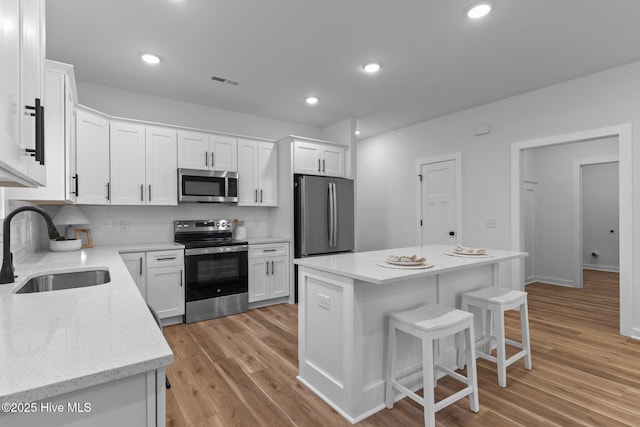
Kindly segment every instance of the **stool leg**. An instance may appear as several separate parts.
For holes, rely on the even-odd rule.
[[[531,349],[530,342],[529,322],[528,315],[528,305],[526,295],[524,302],[520,307],[520,312],[521,334],[523,348],[526,352],[524,363],[525,369],[530,370],[532,369]]]
[[[496,355],[497,363],[498,382],[500,387],[506,387],[506,383],[505,350],[505,338],[504,315],[504,311],[497,308],[493,310],[494,316],[494,323],[496,339],[497,351]]]
[[[491,342],[492,327],[494,311],[486,309],[481,309],[483,314],[484,328],[484,334],[483,338],[486,339],[486,343],[484,345],[483,352],[487,354],[491,354],[492,345]]]
[[[434,369],[433,346],[433,341],[430,339],[423,336],[422,339],[423,367],[423,393],[425,426],[435,426],[435,394],[433,386],[434,382]]]
[[[392,383],[395,378],[395,372],[397,337],[397,333],[395,327],[395,322],[393,319],[389,319],[389,330],[387,346],[386,375],[385,400],[385,404],[388,409],[392,409],[394,404],[394,395]]]
[[[437,374],[435,367],[439,360],[439,355],[440,339],[436,339],[434,340],[433,341],[433,357],[434,365],[433,384],[433,388],[436,388],[438,379]]]
[[[470,407],[473,412],[479,412],[479,402],[477,378],[476,364],[475,341],[474,327],[473,320],[471,320],[469,328],[464,333],[466,340],[465,354],[467,361],[467,374],[468,384],[472,389],[472,393],[469,395]]]
[[[464,336],[461,334],[456,334],[456,354],[457,358],[456,362],[458,369],[463,369],[465,365],[465,350],[466,352],[464,341]],[[469,312],[468,302],[467,297],[463,295],[462,299],[461,308],[464,312],[465,311]],[[475,343],[472,344],[475,345]]]

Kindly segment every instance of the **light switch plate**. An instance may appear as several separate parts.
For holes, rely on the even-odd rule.
[[[495,228],[497,227],[497,223],[496,218],[486,218],[485,220],[485,224],[486,228]]]
[[[330,311],[330,304],[331,300],[329,296],[322,294],[318,294],[319,304],[318,302],[319,307],[323,308]]]

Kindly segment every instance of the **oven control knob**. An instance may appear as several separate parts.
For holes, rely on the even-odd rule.
[[[183,226],[184,228],[188,228],[190,226],[188,224],[184,224]]]
[[[183,227],[180,223],[179,225],[178,223],[177,228],[182,228]]]

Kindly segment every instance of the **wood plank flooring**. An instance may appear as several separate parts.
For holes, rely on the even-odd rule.
[[[583,290],[536,283],[528,286],[531,337],[533,352],[533,371],[524,370],[521,360],[508,368],[506,389],[497,386],[495,365],[478,358],[478,370],[481,410],[477,414],[470,412],[467,398],[437,413],[436,419],[439,426],[640,426],[640,342],[619,336],[618,274],[585,270]],[[173,387],[167,393],[167,426],[347,426],[351,425],[297,380],[297,306],[284,304],[254,310],[241,314],[188,325],[166,326],[164,333],[175,355],[175,362],[167,371]],[[368,427],[423,426],[423,412],[420,406],[405,397],[391,410],[383,410],[357,425]],[[459,383],[445,378],[438,383],[436,394],[438,399],[458,389]],[[519,339],[518,312],[507,316],[507,336]]]

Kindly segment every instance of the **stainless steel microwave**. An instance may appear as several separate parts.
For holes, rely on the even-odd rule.
[[[226,203],[236,203],[238,200],[238,172],[216,171],[190,169],[178,169],[178,202],[185,202]]]

